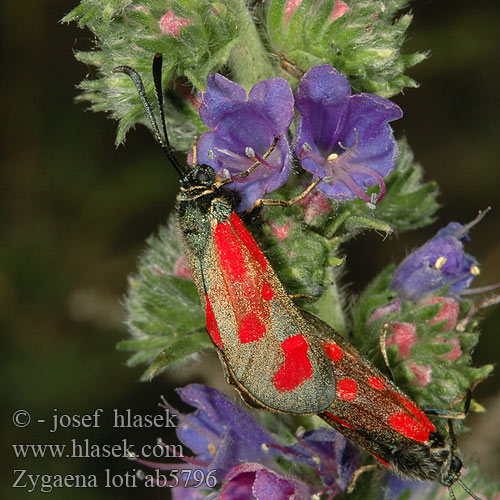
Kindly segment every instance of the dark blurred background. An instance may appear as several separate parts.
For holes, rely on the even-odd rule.
[[[76,0],[39,0],[25,4],[19,1],[2,1],[3,72],[1,78],[3,119],[1,184],[0,305],[1,394],[3,451],[1,455],[3,498],[106,499],[168,498],[164,490],[133,488],[59,489],[49,494],[9,488],[14,480],[13,469],[26,469],[29,474],[99,474],[106,468],[121,474],[137,466],[123,459],[15,459],[10,443],[65,443],[74,438],[102,444],[119,442],[126,437],[132,444],[153,443],[160,434],[166,442],[176,443],[167,429],[122,430],[112,428],[112,408],[130,409],[138,414],[158,413],[157,404],[162,393],[178,402],[169,392],[178,382],[164,376],[150,383],[138,382],[142,370],[125,367],[127,354],[115,350],[115,343],[127,336],[122,305],[127,276],[134,271],[146,237],[161,224],[172,207],[178,184],[148,131],[141,127],[129,134],[126,147],[114,148],[115,124],[104,115],[85,112],[85,105],[75,103],[76,85],[93,70],[73,60],[73,50],[88,50],[93,44],[93,35],[72,25],[61,25],[58,20],[76,5]],[[483,0],[446,0],[413,2],[414,24],[410,27],[407,51],[431,50],[431,58],[411,70],[411,75],[422,84],[419,90],[410,89],[396,99],[406,116],[396,124],[397,134],[406,134],[429,179],[436,179],[441,189],[439,219],[433,226],[384,241],[376,234],[361,236],[348,248],[348,280],[351,292],[358,292],[387,262],[398,261],[451,220],[466,222],[474,218],[479,210],[491,205],[493,210],[473,232],[467,250],[481,262],[482,272],[474,286],[500,282],[500,177],[499,100],[500,3]],[[475,433],[464,437],[463,444],[470,453],[480,456],[482,469],[493,475],[500,470],[500,446],[497,427],[500,416],[498,374],[476,389],[474,397],[490,409],[490,413],[469,418]],[[483,338],[475,354],[476,363],[495,363],[499,357],[500,307],[484,312]],[[97,407],[105,410],[99,429],[68,429],[50,434],[48,424],[53,412],[72,414],[93,413]],[[12,413],[19,408],[30,411],[33,423],[21,430],[12,424]]]

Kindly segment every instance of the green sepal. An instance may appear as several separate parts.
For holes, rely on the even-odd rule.
[[[272,49],[279,56],[283,55],[304,72],[314,65],[329,63],[335,67],[347,77],[357,91],[366,91],[390,98],[406,87],[417,87],[416,81],[404,74],[406,69],[425,59],[426,54],[401,54],[401,48],[412,17],[408,13],[396,18],[407,4],[407,0],[383,0],[379,2],[366,2],[362,0],[353,0],[348,3],[348,10],[336,18],[331,19],[336,0],[303,0],[289,20],[284,19],[286,0],[270,0],[267,12],[268,35]]]
[[[264,45],[244,0],[203,0],[195,2],[191,0],[178,0],[167,2],[159,0],[144,0],[139,3],[129,0],[108,1],[105,5],[99,0],[81,0],[80,5],[63,18],[64,22],[77,21],[80,26],[90,29],[96,36],[97,50],[76,53],[78,59],[97,68],[98,80],[82,82],[83,99],[91,102],[91,110],[111,112],[111,117],[119,121],[116,144],[123,142],[127,131],[138,122],[150,127],[135,88],[126,76],[112,74],[112,68],[121,65],[127,65],[139,72],[144,82],[150,103],[155,101],[151,70],[153,55],[158,52],[164,54],[163,87],[167,90],[165,112],[171,143],[175,148],[189,151],[196,137],[206,130],[199,119],[196,106],[188,96],[205,89],[207,75],[228,67],[231,78],[248,90],[260,79],[274,76]],[[168,11],[188,21],[175,35],[162,33],[160,21]],[[188,85],[187,94],[176,91],[179,84]],[[183,106],[174,106],[183,100]]]
[[[405,138],[398,141],[399,154],[395,169],[385,180],[387,191],[385,197],[376,207],[375,215],[390,225],[396,233],[415,229],[429,225],[435,220],[434,214],[440,206],[436,200],[438,193],[437,184],[433,181],[423,183],[423,170],[420,164],[415,162],[413,153]]]
[[[182,360],[193,354],[208,349],[213,348],[213,344],[206,332],[205,327],[203,330],[182,336],[173,341],[170,345],[162,350],[153,360],[149,368],[148,378],[152,378],[171,365],[175,362]]]

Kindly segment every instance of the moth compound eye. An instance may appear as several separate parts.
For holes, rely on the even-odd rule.
[[[200,184],[211,184],[213,181],[213,176],[212,172],[209,167],[208,167],[204,165],[197,170],[196,175],[196,181]]]
[[[462,462],[458,457],[454,456],[453,457],[451,462],[450,469],[455,473],[459,473],[462,467]]]

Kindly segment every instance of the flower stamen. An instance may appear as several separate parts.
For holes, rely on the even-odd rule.
[[[480,268],[476,265],[472,265],[470,268],[470,273],[475,276],[478,276],[480,273]]]
[[[434,265],[434,266],[436,270],[440,270],[444,265],[447,261],[447,258],[443,256],[440,256],[436,261]]]

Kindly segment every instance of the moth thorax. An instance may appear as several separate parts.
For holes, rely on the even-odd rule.
[[[401,448],[394,451],[391,462],[396,472],[410,479],[420,481],[436,481],[448,487],[455,482],[459,474],[462,464],[460,459],[454,455],[451,442],[444,440],[440,433],[436,433],[431,437],[430,442],[421,444],[415,444],[405,448]]]

